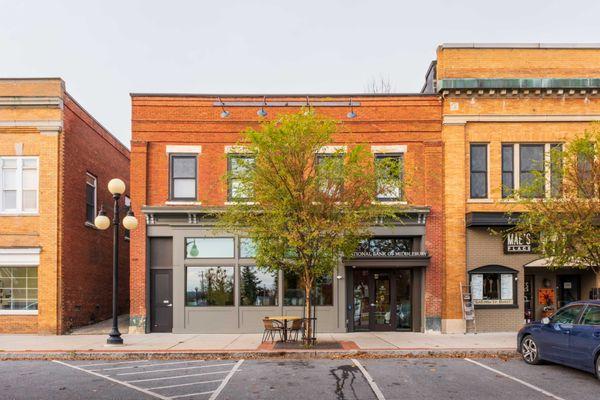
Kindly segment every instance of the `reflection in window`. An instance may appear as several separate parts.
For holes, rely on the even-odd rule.
[[[186,258],[234,258],[234,238],[186,238]]]
[[[305,304],[304,291],[301,285],[300,278],[297,274],[286,272],[284,275],[284,305],[289,306],[302,306]],[[314,292],[313,297],[314,304],[318,306],[329,306],[333,305],[333,279],[332,275],[327,275],[317,279],[313,288]]]
[[[586,311],[583,316],[582,323],[584,325],[596,325],[600,326],[600,306],[588,306],[587,310]]]
[[[569,324],[574,324],[577,320],[577,318],[583,307],[582,305],[576,305],[574,306],[568,307],[557,312],[551,319],[552,323]]]
[[[212,267],[187,267],[186,286],[186,306],[230,306],[234,305],[234,267],[227,267],[216,266]]]
[[[249,172],[254,168],[255,162],[254,156],[234,154],[230,154],[228,158],[229,179],[228,186],[228,201],[243,200],[250,200],[253,196],[253,191],[249,179]]]
[[[539,178],[544,170],[544,144],[522,144],[520,147],[520,186],[523,191],[522,195],[525,197],[531,197],[540,198],[544,196],[544,188],[543,181]]]
[[[240,269],[240,294],[241,298],[240,305],[245,306],[278,306],[278,272],[272,272],[264,271],[254,266],[242,266]]]
[[[254,258],[256,254],[256,245],[254,241],[250,238],[240,238],[240,258]]]
[[[38,288],[37,267],[0,267],[0,311],[11,310],[30,311],[34,311],[38,309]]]
[[[402,154],[393,155],[391,154],[377,154],[375,157],[375,168],[377,179],[377,200],[382,201],[394,201],[401,200],[402,196],[402,192],[403,158]]]
[[[393,237],[391,238],[371,238],[360,242],[357,252],[360,253],[366,253],[373,256],[381,255],[382,256],[386,255],[387,256],[401,255],[405,253],[410,253],[412,250],[413,242],[412,238]]]
[[[488,195],[487,190],[487,144],[471,144],[470,149],[470,198],[487,198]]]
[[[170,186],[171,199],[176,200],[196,200],[197,194],[196,188],[197,172],[197,160],[196,156],[186,155],[172,155],[171,158],[170,181],[171,188]]]

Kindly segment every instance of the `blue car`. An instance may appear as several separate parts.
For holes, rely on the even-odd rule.
[[[544,360],[561,364],[594,373],[600,380],[600,300],[589,300],[573,302],[560,309],[550,318],[544,318],[540,321],[528,324],[521,329],[518,334],[517,350],[522,356],[526,363],[535,365]]]

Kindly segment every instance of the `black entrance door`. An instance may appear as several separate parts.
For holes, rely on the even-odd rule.
[[[580,276],[576,275],[558,275],[557,278],[558,293],[557,294],[557,303],[558,309],[570,303],[581,299],[580,294]]]
[[[151,332],[171,332],[173,321],[172,276],[172,269],[151,269]]]
[[[354,331],[377,330],[381,331],[400,330],[412,330],[412,305],[411,301],[412,281],[412,275],[410,270],[389,268],[385,269],[358,268],[353,270],[352,306],[353,320],[353,327]]]

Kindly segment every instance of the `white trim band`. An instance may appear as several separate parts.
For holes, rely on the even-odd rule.
[[[174,153],[186,153],[201,154],[202,150],[202,146],[198,145],[167,145],[166,148],[166,152],[167,154]]]
[[[247,147],[239,145],[229,145],[225,146],[225,153],[228,154],[250,154],[251,152]]]
[[[0,265],[7,266],[39,266],[40,260],[40,256],[39,256],[41,249],[39,248],[0,248]]]
[[[600,115],[593,115],[588,115],[447,115],[443,117],[443,125],[463,125],[469,122],[587,122],[600,121]]]
[[[374,145],[372,146],[371,147],[371,152],[375,154],[397,153],[406,153],[407,151],[407,146],[405,145]]]
[[[347,146],[343,145],[341,146],[325,146],[321,147],[318,151],[319,154],[331,154],[340,152],[345,153],[347,152]]]

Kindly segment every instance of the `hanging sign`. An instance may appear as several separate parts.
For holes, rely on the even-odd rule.
[[[526,232],[508,232],[504,238],[504,254],[532,253],[533,251],[534,237],[532,233]]]

